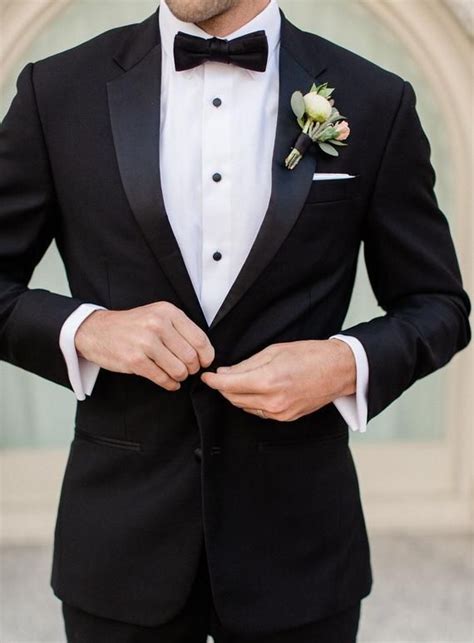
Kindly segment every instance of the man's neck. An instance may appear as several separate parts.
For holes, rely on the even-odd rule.
[[[195,24],[211,35],[222,38],[238,29],[246,24],[261,12],[269,4],[269,0],[246,0],[237,4],[221,14],[202,22]]]

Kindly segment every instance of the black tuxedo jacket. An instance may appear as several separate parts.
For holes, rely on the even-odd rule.
[[[282,15],[279,112],[273,161],[271,202],[254,245],[210,327],[206,322],[164,210],[159,171],[160,46],[157,11],[140,23],[112,29],[78,46],[25,66],[19,75],[16,94],[0,130],[0,358],[69,388],[58,340],[61,324],[80,303],[93,302],[112,309],[126,309],[165,299],[176,304],[208,334],[217,352],[213,367],[235,363],[276,342],[327,338],[341,329],[350,300],[361,241],[373,289],[382,310],[380,316],[343,331],[360,339],[367,353],[370,369],[368,420],[376,416],[416,380],[441,367],[469,342],[469,299],[465,293],[446,218],[437,205],[429,144],[416,113],[414,89],[406,80],[317,35],[300,31]],[[244,632],[268,632],[302,624],[343,609],[369,593],[372,583],[369,549],[354,464],[348,444],[348,427],[332,403],[289,424],[260,418],[238,409],[192,374],[177,392],[169,392],[139,377],[101,370],[92,396],[79,404],[58,510],[51,583],[57,597],[98,615],[146,625],[160,624],[174,616],[186,599],[204,541],[207,548],[213,592],[218,613],[228,629]],[[292,92],[326,80],[334,88],[338,108],[350,120],[351,136],[337,159],[323,154],[316,145],[292,172],[282,164],[300,130],[289,105]],[[64,263],[73,297],[28,288],[31,273],[54,238]],[[312,181],[314,171],[355,173],[356,179]]]

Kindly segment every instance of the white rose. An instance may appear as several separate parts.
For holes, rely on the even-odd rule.
[[[319,122],[323,122],[329,118],[332,111],[332,107],[329,101],[324,97],[314,92],[310,92],[303,96],[307,114],[313,119]]]

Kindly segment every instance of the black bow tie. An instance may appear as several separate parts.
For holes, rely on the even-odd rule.
[[[174,53],[175,67],[177,71],[187,70],[195,67],[207,60],[229,63],[255,71],[265,71],[267,62],[268,52],[267,38],[264,30],[260,30],[229,40],[214,37],[207,39],[184,33],[180,31],[176,34],[174,41]]]

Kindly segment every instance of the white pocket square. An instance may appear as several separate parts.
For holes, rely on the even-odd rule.
[[[353,175],[342,173],[314,173],[313,176],[313,180],[332,179],[354,178],[355,175]]]

